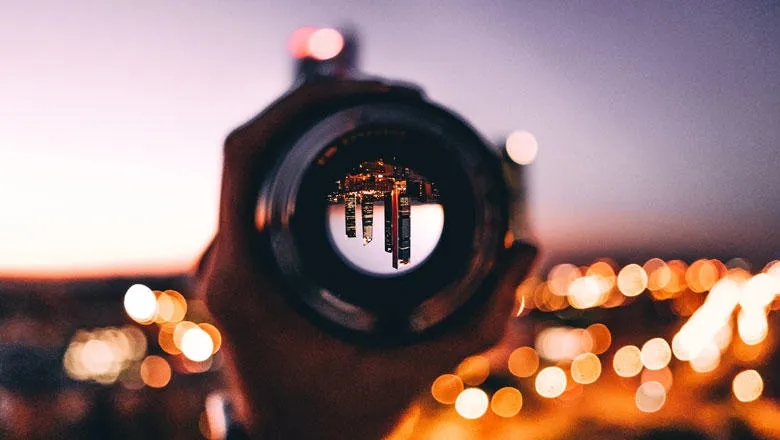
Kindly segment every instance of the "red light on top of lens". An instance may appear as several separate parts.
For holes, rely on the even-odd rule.
[[[294,57],[299,59],[309,57],[320,61],[324,61],[335,57],[343,50],[344,44],[344,39],[340,32],[331,28],[324,28],[304,27],[298,29],[292,33],[289,42],[289,50]]]

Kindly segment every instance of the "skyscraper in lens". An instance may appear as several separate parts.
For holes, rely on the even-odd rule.
[[[356,217],[355,213],[356,205],[356,198],[354,193],[349,193],[345,195],[345,217],[346,235],[349,237],[356,237]]]
[[[387,192],[384,196],[384,242],[385,252],[392,253],[393,251],[393,222],[392,199],[392,192]]]
[[[361,202],[362,225],[363,239],[363,245],[365,246],[373,240],[373,213],[374,203],[370,195],[364,195]]]
[[[409,263],[410,257],[410,231],[411,227],[410,220],[411,209],[410,204],[410,197],[405,193],[401,193],[398,198],[398,252],[398,259],[400,263],[405,264]]]

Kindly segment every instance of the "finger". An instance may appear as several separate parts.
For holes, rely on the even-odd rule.
[[[499,282],[494,297],[488,302],[479,331],[481,341],[477,341],[477,345],[483,345],[482,349],[494,344],[500,339],[508,322],[516,300],[516,288],[528,275],[532,269],[538,253],[538,249],[530,243],[520,241],[516,241],[505,252],[499,263]]]
[[[509,320],[514,303],[515,289],[531,271],[538,252],[536,246],[523,242],[515,242],[510,248],[503,251],[496,268],[498,279],[491,296],[479,310],[475,310],[473,315],[467,322],[457,323],[458,328],[408,347],[411,356],[430,359],[431,374],[438,374],[452,368],[466,356],[483,351],[496,343],[501,336]]]

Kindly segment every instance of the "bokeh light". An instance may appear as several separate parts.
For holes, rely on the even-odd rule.
[[[571,264],[565,263],[554,266],[548,273],[548,284],[550,292],[558,296],[567,296],[569,293],[569,285],[582,275],[579,268]]]
[[[620,292],[627,297],[633,297],[642,293],[648,287],[648,278],[647,274],[643,268],[636,264],[630,264],[626,266],[619,272],[617,282]]]
[[[540,396],[547,398],[554,398],[559,396],[566,390],[567,380],[565,372],[560,367],[546,367],[539,372],[535,380],[535,389]]]
[[[103,375],[109,372],[113,369],[116,362],[111,346],[107,343],[98,339],[92,339],[85,343],[81,351],[81,358],[82,364],[90,375],[99,376]]]
[[[672,354],[671,348],[664,338],[655,338],[646,342],[641,349],[641,359],[644,366],[651,370],[658,370],[667,366],[671,360]]]
[[[656,412],[662,408],[666,401],[666,391],[664,387],[660,382],[650,381],[641,384],[637,390],[635,397],[635,402],[638,409],[643,412],[648,413]]]
[[[643,366],[641,358],[641,352],[639,348],[632,345],[628,345],[620,348],[615,354],[613,360],[613,368],[617,375],[623,377],[632,377],[638,375],[641,371]]]
[[[571,375],[574,382],[581,384],[590,384],[596,381],[600,377],[602,369],[601,362],[595,354],[591,353],[583,353],[574,359],[571,365]]]
[[[610,289],[609,283],[604,278],[595,275],[578,277],[570,283],[568,291],[568,300],[571,306],[577,309],[586,309],[598,306],[605,302]]]
[[[539,357],[536,351],[532,347],[520,347],[512,351],[508,360],[508,368],[511,374],[523,378],[532,376],[537,370],[539,366]]]
[[[752,369],[743,371],[737,374],[733,380],[732,387],[733,392],[736,399],[742,402],[751,402],[757,400],[763,392],[764,384],[761,375],[755,370]]]
[[[696,356],[689,360],[690,365],[693,370],[699,373],[708,373],[714,371],[719,366],[721,358],[720,350],[714,342],[709,342],[703,346]]]
[[[672,276],[672,272],[667,263],[659,258],[653,258],[649,260],[642,266],[648,278],[647,287],[650,291],[657,291],[663,289],[671,280]]]
[[[124,308],[129,317],[139,323],[144,324],[151,323],[155,318],[157,310],[157,300],[153,291],[149,288],[141,284],[133,284],[126,292],[124,298]]]
[[[508,137],[506,141],[506,151],[511,160],[520,165],[529,165],[535,160],[538,153],[538,144],[534,135],[527,131],[513,131]]]
[[[701,259],[696,261],[689,266],[685,276],[687,285],[693,292],[702,293],[710,290],[719,279],[719,275],[718,268],[712,260],[705,259]]]
[[[63,356],[63,367],[66,374],[74,380],[87,381],[93,381],[105,385],[112,384],[139,360],[145,356],[147,347],[145,336],[135,327],[125,327],[121,329],[112,327],[94,329],[93,331],[79,330],[71,339]]]
[[[338,55],[344,47],[344,40],[342,35],[337,30],[330,28],[323,28],[317,30],[310,35],[308,39],[308,51],[310,56],[318,60],[322,61],[330,59]]]
[[[184,319],[187,311],[187,304],[185,299],[179,292],[172,290],[157,293],[157,315],[155,320],[157,323],[172,322],[178,322]]]
[[[164,388],[169,382],[172,375],[172,371],[168,362],[162,357],[154,355],[150,355],[145,358],[141,364],[140,369],[140,374],[144,384],[152,388]]]
[[[300,59],[309,56],[309,40],[312,34],[318,30],[314,27],[303,27],[294,31],[291,35],[288,44],[288,48],[292,56]]]
[[[482,390],[478,388],[468,388],[461,392],[458,396],[455,403],[455,408],[458,414],[467,419],[477,419],[485,414],[489,405],[489,399],[486,393]]]
[[[585,274],[587,276],[594,276],[598,277],[602,279],[606,282],[609,289],[613,288],[615,286],[617,278],[615,271],[611,264],[605,261],[597,261],[590,265]]]
[[[611,333],[605,324],[597,323],[587,327],[586,331],[590,336],[592,343],[591,351],[595,354],[601,354],[605,352],[610,348],[612,340]]]
[[[184,336],[188,331],[197,327],[197,325],[190,321],[182,321],[174,326],[172,336],[173,342],[176,348],[180,353],[183,349],[183,343],[182,343]],[[162,334],[162,328],[161,331]]]
[[[652,382],[657,382],[663,385],[664,389],[668,392],[670,391],[674,381],[672,372],[669,367],[665,367],[659,370],[652,370],[646,369],[642,371],[641,378],[641,383]]]
[[[538,285],[534,291],[533,299],[534,305],[537,308],[541,311],[546,312],[555,311],[563,309],[567,306],[567,301],[565,296],[560,296],[555,294],[551,291],[549,282],[545,282]]]
[[[467,358],[462,361],[455,370],[455,374],[460,377],[463,382],[468,385],[473,386],[479,385],[486,380],[490,373],[490,364],[487,358],[480,355],[476,355]]]
[[[434,381],[431,387],[431,393],[434,399],[440,403],[447,405],[455,403],[456,399],[464,389],[464,385],[461,379],[457,375],[451,374],[443,374]]]
[[[756,345],[764,341],[768,334],[768,322],[765,314],[763,310],[747,309],[743,309],[739,312],[737,322],[739,335],[743,342],[748,345]]]
[[[196,362],[201,362],[206,360],[212,355],[214,348],[214,344],[209,334],[199,327],[196,326],[187,330],[182,337],[181,347],[182,353],[186,358]]]
[[[513,417],[519,413],[523,404],[523,397],[521,392],[517,389],[513,387],[505,387],[496,391],[493,395],[490,404],[492,411],[497,415],[501,417],[508,418]]]
[[[549,327],[539,332],[536,337],[535,346],[539,356],[547,360],[555,362],[573,359],[578,355],[591,349],[593,344],[590,336],[584,329],[575,329],[568,327]]]
[[[757,310],[763,309],[769,305],[774,301],[775,297],[780,291],[780,281],[769,274],[761,273],[752,277],[743,287],[739,302],[744,309]]]
[[[161,349],[167,353],[175,355],[181,353],[180,349],[176,344],[174,340],[174,334],[177,327],[179,323],[165,323],[160,326],[158,333],[158,343]]]
[[[220,350],[222,343],[222,337],[221,333],[214,325],[207,323],[202,323],[197,326],[199,327],[210,336],[213,344],[212,354],[216,354]]]

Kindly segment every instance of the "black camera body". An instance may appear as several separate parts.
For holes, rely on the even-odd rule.
[[[373,85],[365,90],[308,110],[273,148],[278,154],[259,187],[256,221],[270,251],[272,261],[292,301],[318,324],[347,337],[382,343],[403,342],[445,327],[448,321],[458,321],[475,310],[496,289],[495,265],[510,239],[518,235],[520,221],[510,199],[518,192],[512,188],[511,167],[471,126],[453,112],[429,101],[418,87],[384,81],[370,81],[318,74],[303,77],[301,82],[356,81]],[[314,61],[306,59],[301,65],[317,73]],[[355,70],[326,67],[325,72],[347,72]]]

